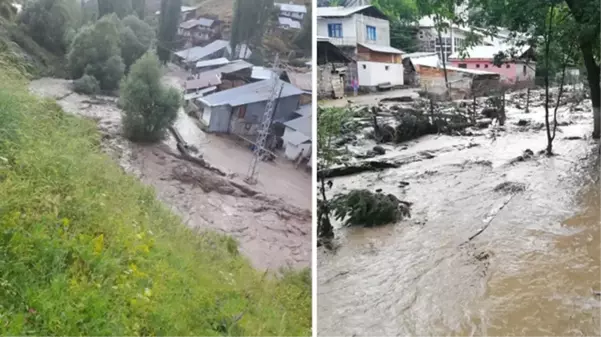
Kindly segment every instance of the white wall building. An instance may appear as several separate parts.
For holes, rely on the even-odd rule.
[[[360,86],[375,87],[384,83],[388,83],[393,86],[403,85],[403,67],[402,63],[387,63],[367,61],[357,61],[357,72]]]
[[[317,36],[327,36],[332,44],[339,46],[355,46],[360,43],[390,46],[390,27],[388,19],[383,13],[373,6],[369,6],[349,7],[317,7]]]
[[[283,144],[285,151],[285,156],[290,160],[296,160],[301,153],[304,158],[308,158],[311,154],[312,134],[311,128],[312,124],[312,115],[309,111],[309,113],[284,123],[285,129],[282,139],[283,139]]]
[[[302,21],[307,13],[307,8],[302,5],[290,4],[280,3],[276,3],[274,5],[280,7],[280,16],[286,17],[300,21]]]

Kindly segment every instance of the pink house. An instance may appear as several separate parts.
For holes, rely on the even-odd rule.
[[[472,69],[497,73],[500,75],[502,83],[513,84],[520,82],[533,82],[535,77],[536,64],[532,61],[526,62],[524,56],[532,50],[528,47],[524,48],[519,52],[519,56],[515,59],[503,63],[500,68],[492,63],[495,55],[504,49],[497,46],[477,46],[466,50],[466,57],[462,59],[459,53],[453,53],[449,58],[450,65],[460,68]]]

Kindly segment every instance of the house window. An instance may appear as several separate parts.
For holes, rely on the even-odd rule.
[[[243,118],[245,117],[246,109],[246,105],[238,107],[238,118]]]
[[[366,65],[364,64],[362,65],[363,69],[366,69]]]
[[[527,74],[527,70],[526,65],[523,65],[523,75],[526,76]]]
[[[476,64],[476,68],[480,68],[480,64]]]
[[[485,64],[484,67],[487,68],[489,67],[488,64]]]
[[[510,68],[510,64],[506,64],[506,68]]]
[[[330,37],[341,38],[342,36],[342,24],[336,23],[334,24],[328,24],[328,36]]]
[[[467,69],[465,68],[467,68],[467,64],[463,63],[458,64],[458,67],[461,68]]]
[[[385,70],[389,70],[389,66],[387,64],[385,67]]]
[[[372,26],[366,26],[367,36],[367,40],[374,41],[376,40],[376,27]]]

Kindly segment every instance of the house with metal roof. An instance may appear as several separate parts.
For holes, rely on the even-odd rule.
[[[187,67],[193,67],[200,61],[224,57],[230,59],[248,59],[252,53],[246,45],[241,45],[236,56],[232,53],[229,41],[223,40],[216,40],[203,47],[197,46],[178,51],[174,55],[175,62],[176,62]]]
[[[300,22],[302,21],[307,13],[307,8],[303,5],[290,4],[282,3],[274,3],[275,6],[279,7],[280,12],[280,16],[290,18]]]
[[[298,109],[309,110],[301,113],[305,113],[299,117],[283,123],[285,127],[284,133],[282,137],[286,158],[293,160],[297,160],[299,156],[306,157],[304,158],[310,157],[311,153],[312,135],[312,115],[310,111],[310,105],[306,105]]]
[[[262,121],[266,106],[274,86],[273,78],[236,87],[199,98],[196,101],[200,109],[199,118],[209,132],[231,133],[243,136],[255,136]],[[288,83],[282,81],[283,87],[275,103],[275,110],[273,116],[273,123],[283,123],[294,117],[294,113],[299,107],[300,97],[304,92]]]
[[[288,17],[280,16],[278,19],[278,24],[280,28],[287,29],[301,29],[302,27],[301,22],[290,18]]]

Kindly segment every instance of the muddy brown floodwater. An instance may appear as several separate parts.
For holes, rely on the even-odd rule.
[[[143,146],[129,142],[121,133],[121,111],[117,106],[115,98],[101,96],[93,98],[73,93],[69,81],[61,79],[43,78],[30,82],[30,90],[39,96],[55,98],[66,112],[95,120],[102,135],[101,146],[126,172],[135,176],[155,190],[158,198],[162,201],[190,227],[202,230],[211,230],[227,234],[237,239],[240,251],[259,269],[275,271],[282,267],[302,268],[310,266],[311,252],[311,185],[310,174],[298,169],[281,157],[274,162],[260,164],[258,183],[253,186],[246,186],[242,179],[246,173],[252,154],[248,149],[226,138],[203,133],[193,119],[180,110],[174,126],[187,143],[196,147],[209,164],[227,173],[227,177],[223,177],[177,157],[177,142],[171,135],[161,143]],[[164,78],[167,83],[177,86],[177,79],[170,74]],[[252,189],[253,193],[247,193],[248,188]]]
[[[427,151],[429,155],[399,168],[336,178],[330,195],[356,188],[379,189],[414,203],[412,217],[398,224],[376,228],[336,228],[337,250],[318,250],[318,330],[320,335],[423,336],[429,335],[596,336],[600,335],[600,260],[600,224],[598,144],[587,137],[593,129],[590,102],[586,102],[583,109],[560,108],[558,120],[570,123],[561,126],[555,143],[556,157],[538,156],[531,160],[509,164],[527,148],[537,152],[546,146],[544,130],[526,130],[516,125],[519,119],[542,121],[543,113],[540,106],[527,115],[515,108],[509,109],[506,130],[491,138],[488,130],[477,136],[427,136],[403,145],[385,144],[386,154],[377,158],[400,159]],[[525,191],[510,194],[494,190],[502,182],[524,183]],[[365,140],[349,147],[357,151],[371,148],[375,143]],[[465,242],[491,219],[490,226],[472,241]]]

